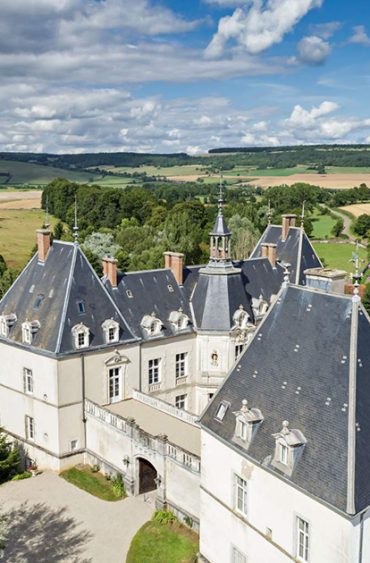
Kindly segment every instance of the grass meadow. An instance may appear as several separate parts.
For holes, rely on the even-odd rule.
[[[355,245],[348,243],[313,243],[313,246],[317,254],[327,267],[344,270],[351,274],[354,270],[354,264],[351,262],[352,254],[355,250]],[[359,248],[360,259],[363,260],[363,264],[365,265],[367,253],[365,249]]]

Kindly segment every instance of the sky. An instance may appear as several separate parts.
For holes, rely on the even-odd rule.
[[[202,154],[213,147],[273,146],[321,143],[370,143],[370,0],[0,0],[0,151],[15,151],[61,153],[133,151],[141,152]]]

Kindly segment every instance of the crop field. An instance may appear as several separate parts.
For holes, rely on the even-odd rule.
[[[131,174],[138,173],[140,174],[145,173],[149,176],[160,176],[164,177],[179,176],[197,176],[202,175],[206,172],[201,166],[197,165],[184,165],[182,166],[160,167],[152,166],[126,167],[100,166],[100,168],[115,173],[125,173]]]
[[[354,272],[354,264],[351,262],[352,254],[355,250],[355,245],[348,243],[313,243],[314,248],[320,259],[323,259],[325,265],[331,268],[335,268],[347,271],[349,273]],[[367,253],[365,249],[359,247],[359,252],[360,258],[365,265]]]
[[[364,183],[370,186],[370,174],[344,174],[329,174],[321,175],[312,173],[314,174],[295,174],[287,177],[277,176],[264,177],[256,175],[249,183],[254,186],[258,186],[263,188],[267,188],[273,186],[277,186],[282,184],[291,185],[295,183],[307,183],[329,189],[349,189],[358,186],[362,183]],[[243,179],[248,180],[248,176],[244,176]]]
[[[354,204],[339,208],[345,211],[350,213],[356,218],[363,214],[370,214],[370,203],[364,203],[360,204]]]
[[[0,208],[0,254],[3,256],[9,267],[16,268],[23,268],[25,265],[36,242],[36,229],[41,227],[45,217],[45,213],[40,209],[6,209]],[[57,221],[52,217],[50,223],[54,226]]]
[[[0,185],[45,185],[57,178],[65,178],[72,181],[81,182],[97,182],[100,177],[87,172],[73,171],[25,162],[19,162],[8,160],[0,160]],[[10,174],[6,177],[4,174]]]

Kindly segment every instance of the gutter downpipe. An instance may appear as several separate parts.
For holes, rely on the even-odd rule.
[[[359,560],[358,558],[359,563],[362,563],[363,561],[363,537],[364,517],[364,511],[360,516],[360,532],[359,551]]]

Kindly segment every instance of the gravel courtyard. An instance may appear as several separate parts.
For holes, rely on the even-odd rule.
[[[3,560],[9,563],[52,563],[56,562],[77,563],[124,563],[131,540],[138,529],[151,518],[154,508],[154,498],[145,503],[143,497],[131,497],[115,502],[103,501],[71,485],[54,473],[46,472],[36,477],[21,481],[6,483],[0,487],[0,514],[6,516],[8,522],[6,526],[8,536]]]

